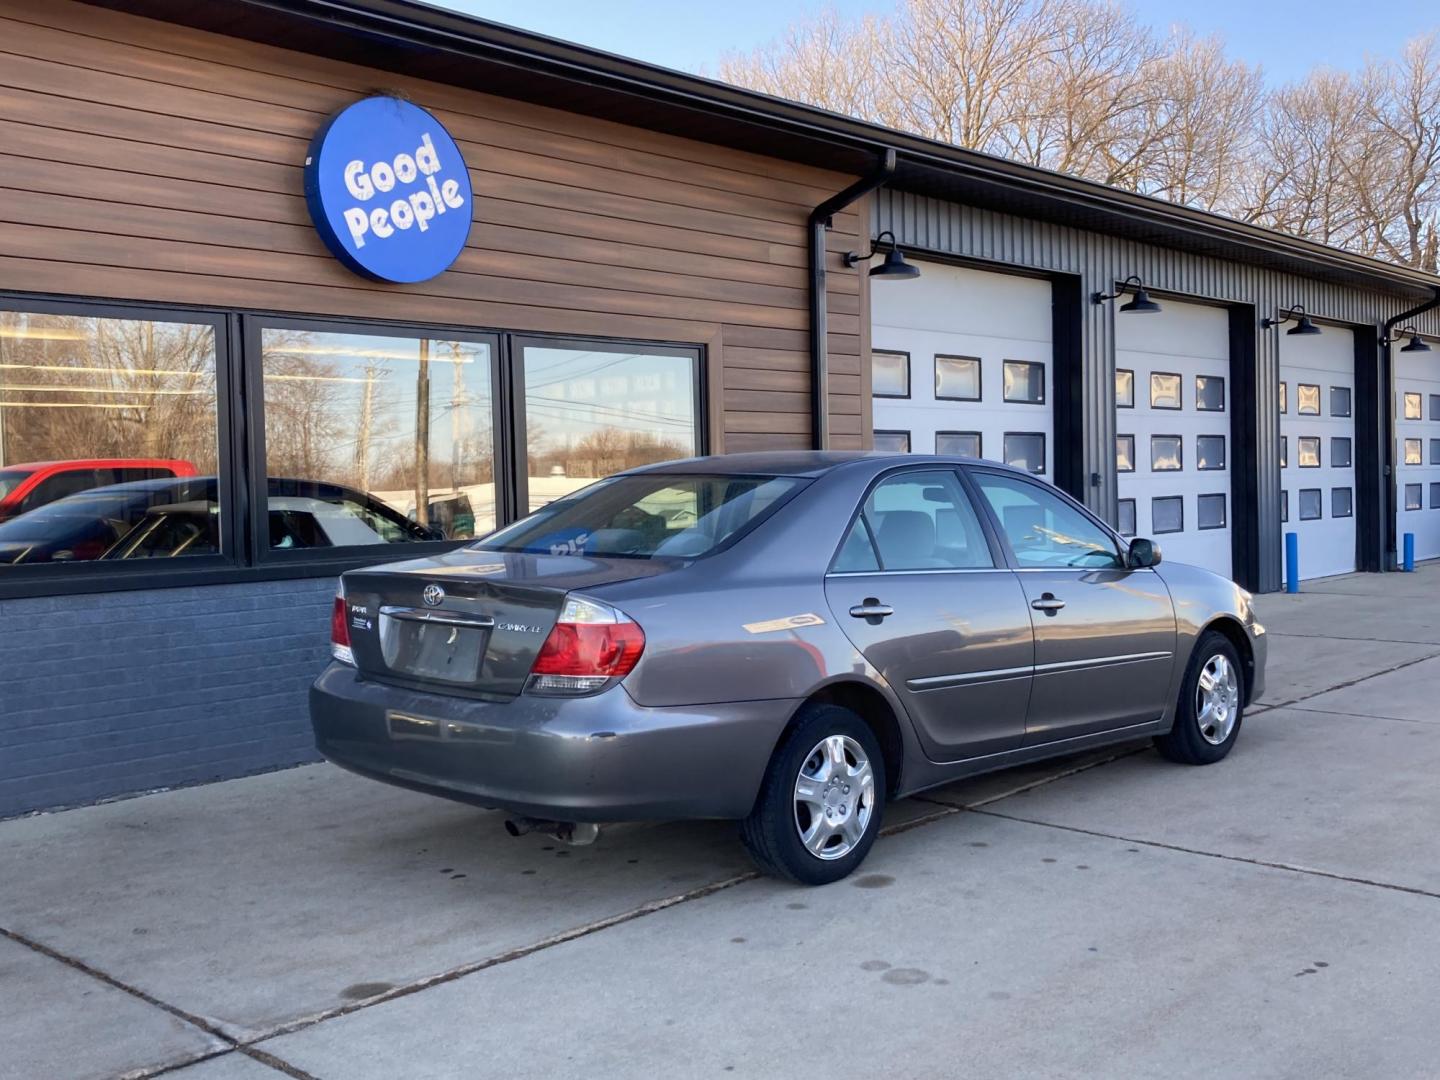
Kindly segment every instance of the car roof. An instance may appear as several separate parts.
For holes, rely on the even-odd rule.
[[[638,475],[648,473],[669,473],[711,475],[759,475],[815,477],[843,468],[866,469],[877,472],[900,465],[946,464],[979,464],[1029,476],[1025,470],[993,461],[949,455],[928,455],[899,452],[858,451],[765,451],[706,456],[659,463],[628,470],[623,475]]]

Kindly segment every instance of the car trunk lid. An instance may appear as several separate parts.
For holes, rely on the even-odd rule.
[[[679,564],[666,560],[612,559],[463,550],[431,558],[346,573],[343,577],[348,630],[356,666],[364,675],[428,691],[506,701],[522,692],[535,659],[558,618],[567,593],[665,572]]]

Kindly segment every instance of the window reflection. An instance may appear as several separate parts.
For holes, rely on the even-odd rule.
[[[525,345],[521,351],[523,374],[529,509],[536,509],[597,479],[642,465],[692,456],[698,452],[696,355],[630,352]]]
[[[261,331],[267,473],[270,478],[270,547],[279,549],[473,537],[494,529],[496,506],[490,344],[476,341],[338,333],[271,326]],[[292,484],[279,493],[274,481]]]
[[[0,567],[20,564],[80,562],[103,558],[135,527],[150,505],[195,498],[204,517],[218,521],[213,479],[218,469],[215,330],[210,324],[0,310]],[[209,497],[192,489],[186,478],[210,477]],[[173,554],[203,553],[182,547]]]

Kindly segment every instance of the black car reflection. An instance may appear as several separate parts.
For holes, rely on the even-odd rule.
[[[88,490],[46,505],[0,524],[0,565],[170,557],[216,554],[220,551],[220,517],[217,480],[213,476],[133,482]],[[446,538],[440,529],[420,525],[363,492],[334,484],[274,477],[268,481],[268,522],[270,546],[276,550],[421,541]]]

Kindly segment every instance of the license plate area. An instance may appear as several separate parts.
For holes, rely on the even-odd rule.
[[[397,613],[381,609],[379,635],[383,662],[395,674],[411,678],[457,684],[474,684],[478,680],[491,628],[476,621],[463,621],[422,613]]]

